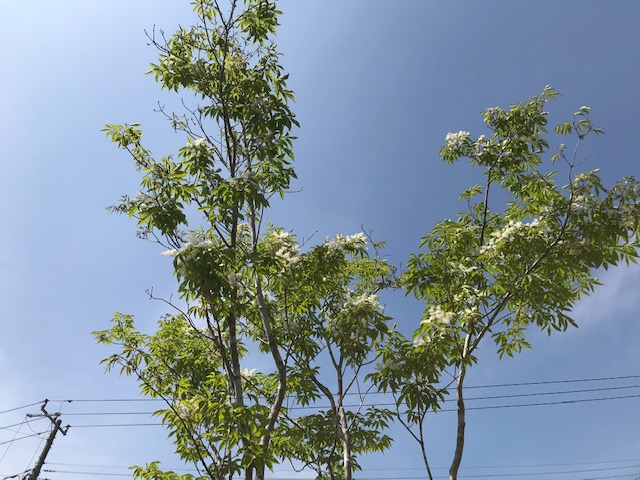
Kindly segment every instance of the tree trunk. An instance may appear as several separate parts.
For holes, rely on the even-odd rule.
[[[463,393],[464,381],[466,373],[466,359],[469,353],[470,339],[470,333],[465,339],[460,366],[460,372],[457,381],[457,427],[456,446],[454,456],[449,473],[449,480],[457,480],[458,471],[461,463],[463,453],[465,436],[465,407]]]
[[[345,411],[342,402],[342,397],[338,406],[338,411],[340,422],[341,434],[343,450],[343,472],[344,480],[352,480],[352,474],[353,466],[352,461],[350,433]]]

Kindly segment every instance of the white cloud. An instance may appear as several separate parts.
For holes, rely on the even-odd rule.
[[[583,329],[607,319],[637,312],[640,307],[640,269],[636,264],[628,267],[624,266],[601,271],[598,275],[602,285],[596,287],[595,292],[578,303],[573,312],[573,316]]]

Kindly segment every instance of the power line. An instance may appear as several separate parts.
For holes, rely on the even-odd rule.
[[[43,472],[52,473],[76,474],[89,475],[103,476],[126,477],[131,477],[131,474],[110,473],[102,472],[85,472],[73,471],[63,470],[43,469]]]
[[[7,480],[11,479],[16,478],[25,474],[29,472],[29,470],[26,470],[19,473],[12,475],[8,475],[4,476],[2,480]]]
[[[7,413],[22,409],[31,407],[35,405],[38,405],[42,403],[42,401],[38,401],[40,402],[36,402],[29,404],[17,407],[2,411],[0,411],[0,415],[1,414]]]
[[[513,383],[495,384],[477,385],[465,386],[465,389],[474,389],[489,388],[510,387],[533,386],[540,385],[559,384],[572,383],[593,382],[632,379],[636,379],[640,378],[640,374],[638,375],[615,376],[594,378],[570,379],[560,380],[540,381]],[[162,399],[146,398],[119,398],[111,399],[107,398],[101,399],[92,399],[87,398],[83,399],[51,400],[53,402],[73,402],[80,403],[103,402],[162,402]],[[385,394],[382,392],[369,392],[367,396],[378,394]],[[361,395],[356,392],[350,392],[345,395]],[[617,387],[620,388],[627,388],[625,387]]]
[[[9,428],[21,425],[26,424],[40,420],[42,418],[34,418],[22,422],[4,426],[0,427],[0,430],[9,429]]]
[[[463,478],[486,478],[527,477],[555,475],[580,474],[598,472],[605,472],[615,470],[640,468],[640,464],[617,467],[594,468],[567,470],[527,472],[492,473],[486,474],[464,474]],[[132,474],[86,471],[43,469],[43,472],[52,473],[58,473],[84,475],[89,475],[119,477],[130,477]],[[360,480],[419,480],[424,478],[424,475],[418,475],[398,476],[396,475],[392,477],[386,476],[364,477],[360,477]],[[603,477],[592,477],[592,480],[610,478],[618,478],[637,474],[635,473],[626,473],[626,474]],[[285,478],[280,476],[271,478],[271,480],[311,480],[304,477]],[[445,477],[434,477],[437,478],[447,478]]]
[[[74,428],[86,428],[109,427],[134,427],[157,426],[163,426],[163,423],[131,423],[127,424],[98,424],[76,425],[70,425]]]
[[[460,470],[491,469],[524,469],[539,468],[562,467],[575,467],[591,465],[619,464],[624,463],[640,463],[640,458],[632,459],[608,460],[597,461],[575,462],[528,464],[487,465],[463,466]],[[90,464],[65,463],[55,462],[46,462],[46,465],[69,467],[96,468],[130,469],[130,466],[120,465]],[[415,467],[382,467],[366,468],[365,471],[396,471],[425,470],[423,465]],[[182,468],[165,467],[166,470],[179,471],[198,471],[194,468]],[[295,470],[278,468],[278,472],[286,472],[291,473]],[[629,465],[609,468],[634,468],[634,465]],[[432,467],[433,470],[439,470],[448,469],[449,467],[437,467]]]
[[[611,397],[566,400],[544,402],[535,402],[520,404],[492,405],[486,406],[467,406],[466,411],[477,410],[484,410],[510,408],[516,408],[572,404],[603,401],[609,401],[636,398],[640,398],[640,394],[636,395],[632,395]],[[73,424],[74,428],[123,427],[156,426],[161,426],[164,424],[159,423],[137,423],[115,424],[87,424],[89,425]],[[379,407],[395,406],[395,403],[379,403],[377,404],[364,404],[344,405],[345,408],[358,408],[370,406]],[[316,409],[320,410],[329,408],[329,406],[306,406],[304,407],[294,407],[297,409]],[[447,409],[441,409],[436,412],[453,412],[457,411],[454,407]],[[151,414],[148,412],[142,412],[139,414]],[[101,415],[101,413],[94,413],[94,415]]]
[[[6,455],[13,444],[20,430],[20,429],[25,423],[27,419],[26,414],[23,420],[23,421],[15,432],[13,437],[7,446],[3,454],[0,458],[0,462],[1,464]]]
[[[467,389],[488,388],[522,386],[542,385],[549,384],[571,383],[604,381],[628,379],[635,379],[640,378],[640,375],[629,375],[625,376],[605,377],[597,378],[575,379],[548,381],[525,382],[517,383],[494,384],[470,386],[466,386]]]
[[[3,445],[11,443],[17,441],[41,435],[48,433],[47,431],[43,431],[45,432],[41,432],[28,435],[14,439],[8,441],[0,442],[0,446]]]
[[[635,388],[640,388],[640,385],[630,385],[628,386],[606,387],[598,388],[571,390],[548,392],[539,392],[516,394],[511,394],[480,397],[468,397],[465,401],[478,400],[501,399],[508,398],[529,397],[533,396],[556,395],[582,393],[590,393],[604,391],[619,390]],[[453,399],[445,399],[445,401],[456,401]]]
[[[513,394],[478,397],[470,397],[465,399],[465,401],[492,400],[497,399],[543,396],[550,395],[558,395],[582,393],[588,393],[639,388],[640,385],[630,385],[628,386],[608,387],[588,389],[569,390],[549,392],[540,392]],[[133,412],[126,411],[124,412],[83,412],[65,413],[65,416],[102,416],[125,415],[152,415],[156,412],[145,411]],[[305,408],[326,408],[328,407],[308,406],[295,406],[288,409],[293,410]],[[376,405],[381,406],[392,406],[396,404],[388,403],[383,404],[377,403],[367,403],[362,406]],[[444,402],[456,401],[454,399],[445,399]]]

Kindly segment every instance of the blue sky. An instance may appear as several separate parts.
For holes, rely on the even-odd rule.
[[[301,125],[296,146],[297,193],[274,205],[272,221],[305,237],[355,233],[363,226],[388,242],[388,253],[394,262],[403,263],[437,221],[458,212],[457,196],[478,174],[462,163],[447,167],[436,155],[448,131],[468,130],[475,136],[483,133],[479,111],[528,99],[549,83],[564,95],[550,105],[552,123],[569,119],[580,105],[591,105],[593,120],[607,132],[584,146],[585,168],[599,168],[609,184],[624,175],[640,175],[637,149],[640,64],[640,3],[635,1],[597,2],[592,1],[482,2],[285,0],[278,44],[297,99],[294,108]],[[109,351],[96,345],[88,333],[105,327],[115,310],[134,314],[143,328],[150,329],[165,309],[145,296],[147,287],[167,296],[174,292],[170,263],[154,246],[135,239],[135,225],[104,210],[122,194],[136,192],[137,176],[128,158],[116,150],[99,131],[105,123],[142,122],[147,144],[157,154],[171,153],[184,143],[153,110],[158,100],[170,101],[144,73],[157,54],[147,43],[143,30],[156,25],[171,33],[177,24],[192,21],[188,2],[43,0],[31,2],[2,2],[0,21],[0,101],[2,116],[0,139],[0,218],[3,230],[0,240],[0,411],[43,400],[135,398],[135,383],[103,372],[98,363]],[[536,465],[531,471],[592,470],[543,478],[571,479],[640,474],[640,460],[640,398],[470,412],[467,445],[462,474],[475,475],[518,471],[515,466]],[[479,385],[639,375],[640,267],[602,272],[603,287],[575,308],[580,329],[549,337],[532,331],[533,349],[513,359],[498,361],[491,344],[482,349],[479,366],[470,372],[469,384]],[[50,469],[80,471],[78,464],[123,466],[155,460],[178,466],[164,432],[157,427],[80,428],[80,424],[149,422],[139,416],[87,417],[67,415],[63,421],[78,426],[56,441],[49,457]],[[399,429],[395,447],[384,457],[363,458],[364,476],[395,478],[399,473],[375,468],[421,467],[417,449]],[[453,449],[453,415],[444,413],[431,421],[431,462],[438,467],[448,466]],[[0,478],[25,470],[41,439],[34,437],[0,447]],[[50,405],[65,413],[147,411],[151,404],[78,403]],[[403,325],[418,324],[421,306],[409,300],[388,298],[387,312]],[[639,379],[548,385],[546,391],[636,385]],[[0,427],[21,422],[25,413],[38,412],[36,407],[0,414]],[[482,389],[482,395],[545,391],[542,387]],[[592,393],[591,398],[640,394],[640,388]],[[490,405],[539,401],[532,397],[484,403]],[[10,440],[16,432],[0,428],[0,443]],[[82,476],[49,472],[48,479]],[[83,471],[116,472],[95,466]],[[421,470],[405,470],[403,476],[419,475]],[[32,432],[24,425],[17,436]],[[513,468],[474,468],[501,465]]]

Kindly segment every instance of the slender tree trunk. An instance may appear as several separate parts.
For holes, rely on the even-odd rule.
[[[337,393],[338,399],[337,410],[340,426],[343,455],[343,480],[352,480],[352,473],[353,469],[351,449],[351,444],[350,431],[343,403],[344,401],[344,390],[342,372],[342,358],[336,363],[332,354],[331,354],[334,365],[338,374],[337,383]]]
[[[340,422],[341,434],[343,449],[343,471],[344,480],[352,480],[352,473],[353,467],[351,449],[351,441],[349,427],[347,422],[346,413],[341,400],[338,407],[338,411]]]
[[[469,353],[470,335],[468,333],[464,344],[460,367],[460,372],[457,381],[457,427],[456,446],[454,456],[449,473],[449,480],[457,480],[458,471],[461,463],[464,448],[465,432],[465,407],[463,393],[464,381],[466,373],[466,359]]]

